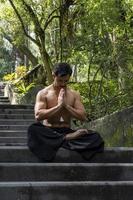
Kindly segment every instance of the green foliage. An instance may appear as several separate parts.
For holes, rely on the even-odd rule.
[[[79,91],[80,95],[81,93],[82,100],[88,114],[88,118],[93,120],[104,116],[107,114],[111,114],[113,112],[120,110],[124,108],[132,105],[132,101],[133,99],[132,95],[131,90],[120,92],[119,92],[116,81],[111,80],[109,81],[104,81],[104,83],[102,83],[102,87],[101,88],[100,81],[95,81],[92,86],[90,95],[90,88],[88,83],[71,83],[70,86],[73,89]]]
[[[7,81],[12,82],[14,79],[15,81],[15,73],[10,73],[12,74],[7,74],[3,76],[3,81]]]
[[[22,97],[26,95],[29,91],[29,90],[35,86],[35,84],[34,83],[30,83],[27,87],[24,82],[20,81],[22,82],[20,82],[16,84],[14,84],[14,91],[20,95]]]
[[[13,62],[11,54],[11,52],[10,48],[7,43],[6,44],[4,40],[3,42],[3,40],[0,36],[0,79],[3,79],[1,78],[5,75],[3,74],[11,73],[13,66]]]
[[[15,72],[8,74],[4,75],[3,78],[4,81],[8,81],[14,83],[12,82],[16,82],[16,80],[17,80],[25,75],[27,71],[27,67],[25,66],[18,66],[15,71]]]
[[[17,79],[24,76],[25,74],[26,76],[27,68],[26,66],[18,66],[15,71],[15,78]]]
[[[30,89],[34,87],[36,85],[33,83],[28,84],[30,85],[25,84],[25,82],[20,79],[25,75],[27,71],[27,67],[25,66],[18,66],[15,71],[15,72],[10,74],[6,74],[3,78],[4,81],[10,82],[13,86],[13,88],[14,92],[18,94],[18,98],[22,98],[23,97],[28,93]]]

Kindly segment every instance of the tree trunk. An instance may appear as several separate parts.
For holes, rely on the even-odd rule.
[[[41,55],[42,60],[44,68],[47,73],[48,84],[51,84],[53,82],[52,69],[51,71],[52,64],[49,56],[44,47],[40,49]]]
[[[22,45],[18,47],[23,54],[27,56],[28,60],[29,59],[33,66],[36,66],[38,64],[38,60],[31,52],[24,44],[22,47]]]

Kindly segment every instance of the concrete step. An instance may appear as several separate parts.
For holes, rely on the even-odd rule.
[[[23,131],[24,130],[0,130],[0,137],[12,137],[10,136],[15,137],[23,137],[27,136],[27,130]]]
[[[127,181],[133,181],[133,164],[129,163],[0,163],[0,181],[76,181]]]
[[[10,104],[9,100],[8,102],[3,102],[0,101],[0,105],[3,105],[3,104],[4,103],[4,105],[8,105],[10,105]]]
[[[4,92],[2,91],[0,91],[0,97],[3,97],[4,96]]]
[[[61,148],[57,153],[55,160],[51,163],[43,163],[28,150],[27,143],[27,129],[29,125],[34,122],[34,105],[5,105],[1,101],[0,110],[0,200],[45,200],[72,200],[76,198],[78,200],[108,200],[131,200],[133,195],[133,148],[105,148],[105,153],[99,153],[88,162],[84,160],[78,153]]]
[[[3,103],[8,102],[10,102],[9,99],[5,98],[0,98],[0,102],[2,103],[3,101]]]
[[[0,185],[0,195],[2,198],[2,200],[9,200],[9,196],[10,196],[10,200],[60,200],[75,200],[73,199],[80,200],[132,200],[133,192],[133,181],[116,181],[118,182],[110,181],[93,181],[95,182],[90,181],[80,182],[76,181],[72,182],[65,182],[61,181],[57,182],[30,182],[26,181],[28,182],[1,182]]]
[[[9,108],[5,109],[7,108],[0,108],[0,114],[34,114],[34,110],[32,109],[21,109],[17,108],[13,109]]]
[[[26,129],[30,126],[28,124],[26,125],[0,125],[0,131],[5,130],[28,130]]]
[[[0,99],[0,103],[3,104],[9,103],[11,102],[7,99]]]
[[[17,137],[13,136],[9,137],[7,137],[3,136],[5,137],[0,137],[0,145],[4,143],[6,145],[10,144],[9,145],[12,143],[26,143],[27,141],[27,137],[20,137],[22,136]]]
[[[72,163],[70,162],[79,163],[88,163],[86,162],[93,163],[133,163],[133,148],[105,148],[105,149],[104,153],[99,153],[94,156],[90,161],[85,161],[78,153],[74,151],[70,151],[62,148],[61,147],[57,153],[55,160],[52,162],[63,163]],[[36,156],[35,156],[31,153],[26,145],[26,143],[23,147],[21,143],[21,146],[1,146],[0,144],[0,162],[20,162],[18,163],[27,162],[34,162],[32,163],[38,162],[38,160]]]
[[[11,147],[15,146],[13,147],[18,146],[25,146],[28,145],[24,142],[25,143],[19,142],[21,143],[17,142],[12,143],[14,142],[10,143],[9,143],[5,141],[6,142],[0,143],[0,146],[4,146]]]
[[[0,100],[3,99],[10,99],[8,97],[2,96],[0,94]]]
[[[3,109],[33,109],[34,107],[34,105],[28,105],[30,104],[24,105],[10,105],[12,104],[8,105],[3,105],[5,104],[1,105],[0,106],[0,110]]]
[[[6,120],[4,119],[0,119],[0,125],[29,125],[33,123],[34,122],[33,118],[32,120],[30,119],[25,119],[27,120],[23,119],[6,119]]]
[[[3,162],[15,163],[14,162],[22,163],[27,162],[33,163],[31,162],[37,162],[37,163],[39,162],[37,157],[34,156],[29,150],[27,146],[14,146],[16,145],[12,146],[1,146],[0,144],[0,160],[1,164]]]
[[[34,114],[30,114],[26,113],[28,114],[22,113],[20,114],[0,114],[0,120],[3,119],[32,119],[33,121],[34,117]]]

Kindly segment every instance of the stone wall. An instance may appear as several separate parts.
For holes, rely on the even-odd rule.
[[[8,97],[10,101],[11,104],[34,104],[35,102],[37,92],[43,88],[45,87],[42,85],[37,85],[29,90],[27,94],[26,95],[22,97],[18,94],[14,92],[13,86],[10,84],[6,84],[5,88],[4,89],[4,96]]]
[[[133,145],[133,106],[128,108],[127,108],[118,112],[115,112],[112,114],[96,120],[85,124],[85,126],[89,129],[95,130],[101,133],[105,141],[105,145],[108,146],[128,146],[132,147]]]

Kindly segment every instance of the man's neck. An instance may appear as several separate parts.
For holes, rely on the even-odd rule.
[[[66,87],[62,87],[62,88],[55,85],[54,86],[54,82],[52,85],[54,90],[57,92],[61,92],[59,91],[63,88],[65,91],[67,89],[67,85]]]

